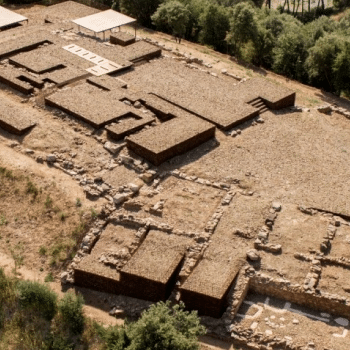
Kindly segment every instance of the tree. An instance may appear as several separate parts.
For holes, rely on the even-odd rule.
[[[330,18],[325,16],[321,16],[315,20],[305,25],[304,26],[305,37],[308,39],[307,46],[312,47],[318,39],[322,37],[328,33],[330,33],[334,32],[337,28],[337,22]]]
[[[307,77],[306,71],[304,66],[307,55],[307,50],[305,46],[305,41],[306,41],[301,28],[297,26],[294,26],[294,30],[289,31],[284,33],[280,35],[278,39],[275,47],[273,51],[273,60],[274,58],[273,68],[277,73],[285,75],[290,78],[296,79],[300,81],[306,81]]]
[[[199,349],[197,336],[205,334],[205,328],[200,325],[200,321],[195,311],[190,312],[184,311],[184,303],[171,307],[169,302],[159,302],[151,307],[143,313],[140,319],[136,322],[129,325],[127,331],[128,337],[131,341],[130,345],[125,349],[130,350],[195,350]]]
[[[226,47],[226,43],[225,39],[230,28],[230,24],[229,20],[228,11],[224,8],[218,5],[210,4],[205,10],[201,16],[199,23],[202,28],[200,35],[200,42],[211,46],[216,50],[223,51]]]
[[[190,12],[190,17],[185,37],[190,40],[197,42],[199,41],[199,33],[201,29],[200,24],[200,18],[206,9],[210,4],[210,0],[181,0],[182,3],[186,5]]]
[[[344,39],[342,50],[338,54],[333,65],[334,83],[336,91],[339,96],[343,91],[349,98],[350,94],[350,42]]]
[[[135,17],[142,25],[148,26],[152,25],[151,17],[157,9],[159,5],[164,1],[162,0],[120,0],[120,7],[121,11],[126,13],[131,16]]]
[[[26,281],[22,281],[18,284],[19,298],[19,302],[20,306],[29,310],[34,310],[41,314],[46,319],[50,322],[57,312],[57,295],[50,289],[45,285],[43,285],[37,282]]]
[[[61,315],[63,321],[71,331],[74,334],[81,334],[84,329],[84,322],[83,307],[84,301],[82,295],[77,295],[77,296],[72,293],[66,293],[60,301],[58,305],[58,309]]]
[[[344,31],[348,31],[349,34],[350,30],[350,9],[346,11],[344,15],[341,19],[339,23],[340,29]]]
[[[255,15],[254,8],[250,4],[246,3],[240,3],[233,7],[231,24],[231,28],[229,33],[226,39],[233,45],[236,56],[240,57],[241,55],[243,45],[251,41],[255,41],[257,37],[258,30]]]
[[[350,6],[350,0],[334,0],[333,3],[335,8],[342,9],[346,8],[346,7]]]
[[[312,83],[316,86],[323,88],[329,91],[334,91],[334,83],[333,68],[337,54],[341,51],[342,41],[341,39],[334,35],[328,35],[318,39],[315,44],[310,50],[307,58],[305,64],[310,81]]]
[[[174,36],[179,39],[179,43],[180,42],[186,31],[190,16],[190,13],[187,7],[180,2],[175,0],[171,0],[160,5],[157,10],[152,17],[153,24],[159,29],[169,28]]]

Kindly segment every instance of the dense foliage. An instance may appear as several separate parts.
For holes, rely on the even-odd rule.
[[[172,306],[168,303],[159,303],[152,306],[142,314],[139,320],[133,323],[127,323],[123,326],[105,327],[94,322],[84,316],[83,311],[83,298],[71,292],[66,293],[62,299],[58,300],[57,296],[48,286],[37,282],[23,281],[5,275],[4,271],[0,267],[0,349],[72,350],[76,348],[108,350],[199,350],[198,336],[205,333],[204,327],[200,325],[199,319],[196,313],[184,311],[184,304]]]
[[[165,303],[161,302],[151,306],[142,316],[138,321],[128,326],[128,336],[130,340],[130,345],[125,349],[130,350],[198,350],[199,348],[197,337],[205,333],[205,328],[201,326],[196,312],[188,312],[184,310],[184,303],[171,307],[169,302]]]
[[[164,30],[169,30],[178,38],[180,42],[186,31],[190,16],[190,12],[186,6],[180,2],[175,0],[171,0],[160,5],[157,10],[151,18],[153,22],[158,28],[162,28]]]
[[[319,8],[306,11],[301,14],[296,12],[298,8],[293,9],[295,16],[263,7],[256,6],[259,2],[232,0],[163,0],[151,20],[158,30],[183,36],[188,40],[199,42],[219,51],[230,54],[243,61],[257,65],[319,88],[338,94],[350,95],[349,83],[350,79],[350,58],[348,54],[350,45],[350,10],[344,12],[339,21],[322,15],[322,1]]]

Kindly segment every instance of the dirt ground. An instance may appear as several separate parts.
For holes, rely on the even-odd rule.
[[[330,225],[337,221],[337,233],[326,256],[349,259],[348,248],[350,233],[349,181],[350,141],[350,121],[338,113],[320,114],[315,107],[329,102],[350,110],[350,102],[256,67],[248,67],[237,63],[233,58],[185,40],[180,45],[167,35],[139,27],[138,36],[155,40],[166,48],[163,55],[171,55],[169,48],[204,61],[209,72],[220,77],[223,69],[242,78],[264,77],[278,86],[286,87],[296,92],[296,104],[300,109],[269,110],[262,115],[263,123],[248,121],[227,132],[217,129],[215,138],[156,167],[127,149],[123,141],[112,142],[104,129],[97,130],[73,117],[44,105],[43,98],[50,90],[37,91],[35,97],[28,97],[0,83],[0,100],[9,101],[19,107],[37,125],[23,136],[17,136],[0,129],[0,263],[9,273],[16,273],[23,278],[45,281],[61,294],[68,288],[60,283],[60,275],[79,254],[85,234],[93,227],[105,232],[106,211],[124,213],[173,227],[177,235],[189,234],[203,244],[197,252],[194,246],[186,253],[181,283],[188,278],[202,258],[215,259],[215,251],[222,251],[218,266],[225,271],[227,265],[246,254],[262,231],[269,231],[268,244],[281,245],[281,253],[273,254],[263,249],[259,252],[261,263],[258,270],[302,284],[310,270],[310,264],[296,259],[295,253],[309,254],[315,257],[320,253],[320,245]],[[316,349],[347,349],[349,321],[331,314],[327,315],[293,305],[284,308],[284,302],[270,298],[270,308],[266,306],[266,297],[249,293],[234,322],[255,332],[266,332],[303,345],[314,343]],[[108,312],[113,308],[127,310],[135,318],[150,304],[146,301],[70,286],[83,294],[86,302],[85,314],[105,324],[123,323],[122,319],[109,316]],[[349,267],[327,266],[322,267],[317,287],[350,300],[347,278]],[[201,338],[201,350],[234,349],[231,341],[223,341],[209,335]],[[42,22],[42,5],[13,8],[37,24]],[[124,193],[129,195],[125,203],[114,207],[113,200]],[[68,30],[67,41],[80,42],[75,30]],[[266,218],[276,212],[273,228],[266,228]],[[15,28],[0,33],[0,43],[10,37]],[[318,209],[310,215],[299,210],[300,205]],[[220,320],[209,320],[215,327],[225,329]],[[278,211],[270,209],[273,202],[282,203]],[[45,161],[53,154],[57,162]],[[231,131],[239,131],[236,137],[230,137]],[[113,150],[106,148],[106,142],[112,144]],[[128,81],[126,72],[121,79]],[[139,188],[131,194],[134,185]],[[215,270],[212,279],[215,285]],[[150,179],[155,173],[159,177]]]

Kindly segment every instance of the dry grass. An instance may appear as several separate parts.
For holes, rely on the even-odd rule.
[[[63,197],[54,183],[44,184],[42,179],[27,175],[19,171],[13,171],[0,166],[0,214],[1,238],[4,244],[1,249],[17,261],[19,265],[25,264],[26,266],[35,270],[57,272],[74,256],[80,241],[90,225],[90,214],[84,214],[83,208],[78,208]]]

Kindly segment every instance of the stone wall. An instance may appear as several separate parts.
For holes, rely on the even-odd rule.
[[[318,290],[313,291],[311,290],[306,291],[303,287],[297,284],[293,285],[288,281],[284,280],[277,281],[266,275],[258,274],[250,279],[250,289],[260,294],[278,298],[317,310],[334,314],[348,318],[350,318],[350,301],[344,297],[328,294]]]

